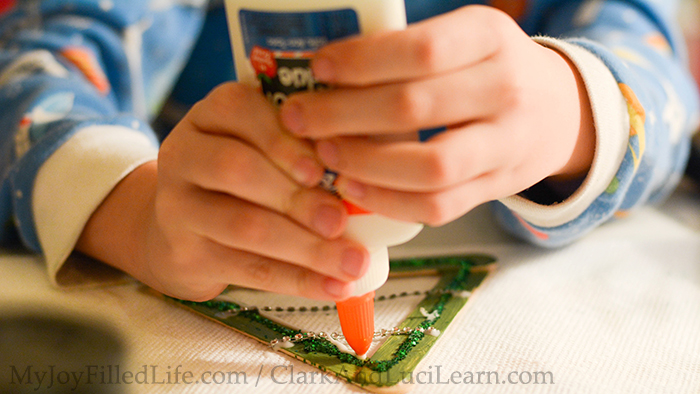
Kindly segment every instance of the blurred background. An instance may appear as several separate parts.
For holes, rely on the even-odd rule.
[[[689,53],[689,59],[692,71],[696,79],[700,85],[700,0],[684,0],[679,11],[679,21],[687,41]]]

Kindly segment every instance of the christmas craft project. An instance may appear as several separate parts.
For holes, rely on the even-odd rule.
[[[178,304],[268,345],[275,351],[280,351],[350,383],[358,385],[370,391],[404,392],[410,390],[412,372],[478,287],[495,267],[495,259],[485,255],[464,255],[432,258],[407,259],[391,261],[391,278],[377,293],[376,304],[377,324],[373,344],[365,358],[359,358],[349,347],[340,333],[337,317],[333,304],[232,287],[215,299],[205,302],[193,302],[173,299]],[[391,306],[399,302],[412,302],[414,306],[408,315],[396,318],[397,310]],[[394,319],[392,325],[387,325],[386,317]]]

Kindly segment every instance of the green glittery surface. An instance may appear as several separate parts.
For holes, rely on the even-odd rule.
[[[362,360],[351,354],[342,352],[328,340],[319,337],[298,341],[292,348],[282,349],[285,353],[349,382],[368,388],[394,386],[409,376],[439,337],[427,335],[419,330],[412,330],[408,335],[390,335],[369,359]],[[442,277],[439,282],[398,327],[420,328],[427,329],[431,327],[443,332],[459,311],[468,301],[468,297],[454,296],[450,291],[474,291],[490,273],[496,259],[483,255],[460,255],[443,257],[396,260],[391,262],[392,275],[410,275],[425,271],[435,272]],[[240,306],[231,302],[216,300],[197,302],[175,300],[181,305],[268,344],[274,339],[281,340],[283,336],[293,337],[298,334],[307,335],[300,331],[291,329],[260,315],[257,310],[242,311],[230,315],[225,312],[240,310]],[[438,315],[432,319],[423,315],[421,308],[430,313],[437,311]]]

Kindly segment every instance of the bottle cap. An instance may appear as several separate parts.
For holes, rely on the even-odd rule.
[[[370,291],[368,293],[337,302],[336,305],[341,326],[342,331],[348,344],[355,352],[359,356],[365,355],[369,349],[374,335],[374,301],[375,291]]]

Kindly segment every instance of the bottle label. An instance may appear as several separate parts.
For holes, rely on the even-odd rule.
[[[270,12],[241,9],[239,15],[245,52],[261,84],[263,92],[271,103],[277,106],[281,105],[291,93],[301,91],[325,89],[323,84],[316,82],[310,68],[310,60],[318,49],[331,41],[361,33],[357,13],[351,9],[341,9],[325,11],[303,12]]]

